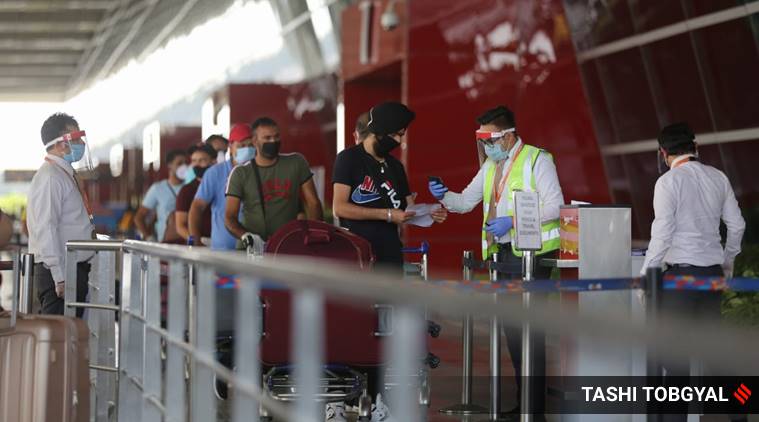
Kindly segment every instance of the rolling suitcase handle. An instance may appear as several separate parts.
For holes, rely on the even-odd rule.
[[[309,228],[306,220],[300,220],[301,229],[303,233],[304,245],[321,244],[326,244],[330,243],[334,234],[336,230],[332,225],[328,230],[314,229]]]
[[[17,251],[12,261],[0,261],[0,268],[5,269],[12,269],[13,273],[12,281],[12,304],[10,312],[10,328],[15,328],[19,311],[30,314],[31,310],[32,282],[32,271],[34,264],[34,255]],[[20,297],[23,296],[23,309],[20,309]]]

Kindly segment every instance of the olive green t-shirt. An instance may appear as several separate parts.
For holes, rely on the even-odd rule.
[[[300,187],[312,177],[309,165],[305,158],[300,154],[280,154],[277,163],[268,167],[262,167],[258,166],[265,204],[265,220],[258,190],[253,161],[235,167],[232,171],[227,182],[226,195],[240,198],[242,213],[240,224],[249,232],[257,234],[266,240],[283,225],[297,218],[298,213],[303,209],[301,202]]]

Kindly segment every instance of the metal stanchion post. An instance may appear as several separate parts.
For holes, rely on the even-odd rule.
[[[463,320],[462,329],[462,396],[461,403],[440,410],[441,413],[453,415],[461,415],[482,414],[487,412],[486,408],[471,403],[472,399],[473,350],[473,317],[470,315],[466,315]],[[464,280],[471,280],[472,276],[472,272],[470,263],[473,258],[473,251],[464,251],[463,255],[464,259],[463,272],[463,276]]]
[[[490,367],[491,371],[490,388],[491,395],[490,400],[490,407],[489,412],[491,420],[497,420],[500,414],[500,333],[500,326],[498,316],[491,317],[490,338]],[[498,272],[494,267],[490,272],[491,281],[496,281]],[[498,263],[497,253],[492,256],[493,263]],[[497,296],[494,296],[494,297],[497,302]]]
[[[24,253],[26,254],[21,254],[21,281],[19,295],[19,312],[27,314],[32,313],[33,299],[33,280],[32,276],[34,263],[34,254]]]
[[[491,422],[510,421],[513,419],[502,419],[500,410],[501,382],[501,370],[500,366],[501,356],[500,334],[501,330],[499,318],[492,315],[490,323],[490,404],[488,414],[490,415],[486,421]],[[498,279],[498,272],[495,264],[490,268],[490,281],[495,283]],[[499,259],[496,253],[492,257],[492,263],[497,264]],[[494,293],[494,301],[498,302],[498,294]]]
[[[22,282],[22,278],[20,268],[21,262],[20,264],[21,255],[17,255],[13,261],[13,270],[12,293],[12,303],[11,314],[10,327],[15,327],[17,322],[17,318],[19,303],[19,293],[20,285]]]
[[[657,267],[647,268],[646,275],[646,320],[655,322],[658,317],[662,288],[662,280],[663,276],[661,268]],[[649,347],[646,354],[647,367],[648,385],[657,385],[659,377],[663,376],[662,366],[659,357],[659,350],[655,347]],[[653,409],[649,410],[646,419],[649,422],[659,422],[662,416]],[[656,324],[647,323],[648,327],[655,330]]]
[[[532,339],[529,321],[525,321],[522,325],[522,341],[521,384],[520,408],[522,409],[520,422],[532,422],[532,417],[530,399],[530,395],[532,381],[531,380],[533,365],[533,356]],[[523,251],[523,282],[528,283],[534,279],[533,275],[535,260],[534,251]],[[523,310],[528,310],[530,306],[530,292],[523,292]]]

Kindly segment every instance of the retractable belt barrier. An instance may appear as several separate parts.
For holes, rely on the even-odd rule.
[[[519,279],[499,280],[494,277],[497,272],[514,274],[523,272],[523,265],[501,263],[496,260],[486,261],[474,259],[471,251],[465,251],[463,260],[464,280],[434,280],[429,282],[431,286],[450,292],[484,294],[497,296],[530,293],[540,293],[561,292],[566,293],[632,290],[650,290],[649,305],[655,309],[658,296],[656,290],[685,290],[755,292],[759,291],[759,278],[745,278],[705,277],[665,275],[656,289],[645,277],[562,280],[528,280]],[[471,403],[472,375],[472,349],[473,322],[469,314],[464,319],[462,326],[462,399],[461,403],[441,409],[441,413],[456,415],[487,414],[489,409]],[[491,386],[491,420],[497,420],[500,385]],[[493,335],[501,335],[491,333],[491,354],[498,360],[500,353],[500,347]],[[471,273],[475,270],[490,272],[490,280],[474,280]],[[491,378],[497,379],[501,369],[491,364]],[[658,362],[650,361],[648,365],[651,371],[658,367]],[[523,395],[528,395],[522,400],[528,400],[529,389],[522,388]],[[523,415],[522,420],[530,420]]]
[[[759,278],[736,278],[714,277],[703,277],[672,275],[664,275],[663,280],[663,290],[688,290],[711,291],[759,292]]]

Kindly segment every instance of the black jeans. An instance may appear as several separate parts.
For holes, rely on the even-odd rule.
[[[537,330],[531,330],[531,335],[533,342],[533,373],[531,377],[531,414],[542,414],[545,408],[546,386],[545,380],[546,368],[545,343],[545,333]],[[517,403],[520,403],[522,382],[521,377],[522,351],[522,327],[505,324],[504,329],[508,348],[514,368],[517,385]],[[513,254],[510,244],[499,245],[498,260],[502,263],[516,265],[521,264],[522,258]],[[549,279],[553,268],[541,266],[539,258],[556,258],[556,251],[539,256],[535,264],[534,279]],[[504,298],[505,306],[521,307],[522,301],[521,295],[514,295]],[[499,273],[499,278],[522,278],[522,273]],[[545,296],[534,293],[530,295],[532,302],[540,302],[545,300]]]
[[[58,297],[55,290],[55,283],[52,277],[50,270],[44,267],[43,263],[36,263],[34,266],[33,278],[35,287],[41,306],[41,314],[47,314],[64,315],[64,298]],[[88,290],[88,281],[91,265],[88,263],[77,263],[77,277],[76,281],[78,302],[85,302]],[[84,308],[77,308],[76,312],[76,316],[81,318],[84,312]]]

